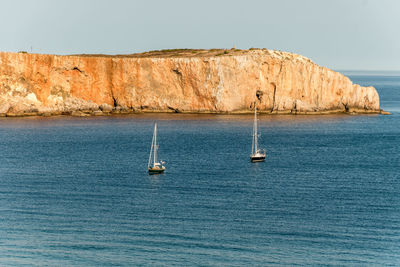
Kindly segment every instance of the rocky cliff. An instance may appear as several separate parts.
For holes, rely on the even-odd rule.
[[[0,112],[3,116],[69,114],[95,114],[149,111],[158,112],[248,112],[253,110],[255,100],[261,113],[291,113],[295,114],[345,112],[357,112],[380,113],[379,96],[374,87],[364,87],[354,84],[345,76],[327,68],[319,66],[303,56],[289,53],[264,49],[236,50],[167,50],[120,56],[94,55],[81,55],[65,56],[0,52]]]

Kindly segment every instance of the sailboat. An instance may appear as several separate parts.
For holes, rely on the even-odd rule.
[[[259,149],[258,146],[258,140],[257,121],[257,108],[256,103],[255,101],[254,118],[253,131],[252,148],[252,152],[250,156],[251,163],[252,162],[261,162],[265,160],[266,156],[265,150],[263,149]]]
[[[158,147],[157,138],[157,125],[155,122],[153,136],[150,154],[149,157],[148,166],[148,170],[149,174],[159,174],[164,172],[165,170],[165,166],[163,166],[164,162],[162,161],[159,162],[157,158],[157,151]]]

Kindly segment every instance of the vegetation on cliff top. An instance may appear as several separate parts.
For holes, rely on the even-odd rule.
[[[166,58],[175,57],[201,57],[220,56],[225,55],[229,56],[236,55],[243,55],[249,53],[249,51],[259,50],[260,51],[268,52],[269,50],[263,48],[261,49],[251,48],[247,50],[233,48],[231,49],[172,49],[154,50],[146,52],[130,54],[118,55],[94,54],[85,54],[73,55],[75,56],[98,57],[106,57],[129,58],[138,58],[161,57]]]
[[[269,55],[286,60],[299,60],[307,62],[314,63],[309,59],[300,55],[288,52],[284,52],[279,50],[271,50],[264,48],[258,48],[240,49],[232,48],[230,49],[170,49],[156,50],[139,53],[129,54],[114,55],[100,54],[77,54],[72,56],[90,57],[125,58],[186,58],[205,57],[238,56],[256,53]]]

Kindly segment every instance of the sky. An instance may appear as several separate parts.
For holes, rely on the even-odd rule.
[[[21,51],[49,54],[79,54],[83,53],[124,54],[164,49],[183,48],[232,48],[247,49],[253,47],[280,50],[300,54],[312,59],[315,63],[337,70],[400,70],[400,0],[279,0],[273,1],[263,0],[142,0],[0,0],[0,51],[16,52]]]

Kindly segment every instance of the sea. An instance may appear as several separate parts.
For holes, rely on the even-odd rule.
[[[345,72],[354,83],[376,87],[380,95],[381,107],[393,115],[259,115],[260,146],[268,151],[266,161],[262,163],[250,163],[253,117],[248,115],[142,114],[105,117],[33,117],[0,119],[0,266],[310,266],[321,265],[344,266],[400,266],[400,73]],[[166,171],[160,175],[148,175],[147,166],[155,121],[158,125],[159,158],[165,161]]]

